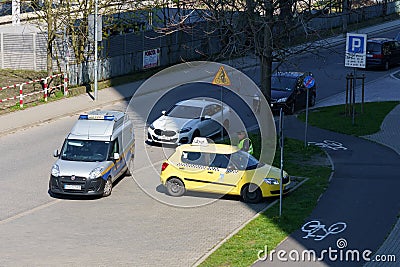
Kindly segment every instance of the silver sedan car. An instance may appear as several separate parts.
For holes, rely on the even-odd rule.
[[[182,144],[191,143],[195,137],[211,137],[229,128],[230,108],[221,104],[221,102],[207,99],[192,99],[182,101],[174,105],[168,112],[163,111],[161,116],[152,123],[148,128],[148,142],[153,143],[174,144],[178,145]]]

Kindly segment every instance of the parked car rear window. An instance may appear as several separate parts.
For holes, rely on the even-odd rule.
[[[367,45],[367,51],[370,53],[376,53],[374,54],[379,53],[380,55],[381,51],[381,44],[372,42],[368,42]]]
[[[292,77],[278,76],[272,76],[271,83],[271,87],[273,90],[288,91],[292,91],[295,87],[297,80],[297,78]]]

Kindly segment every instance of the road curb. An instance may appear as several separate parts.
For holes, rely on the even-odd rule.
[[[277,199],[268,205],[263,209],[257,213],[251,218],[237,228],[222,240],[216,244],[213,248],[197,260],[193,265],[194,266],[198,266],[227,241],[252,221],[258,217],[264,212],[275,205],[275,204],[279,202],[279,199]],[[291,193],[302,185],[307,181],[310,180],[308,179],[310,178],[293,176],[294,178],[298,178],[305,179],[291,189],[288,193]],[[286,237],[285,239],[280,242],[281,243],[289,237]]]

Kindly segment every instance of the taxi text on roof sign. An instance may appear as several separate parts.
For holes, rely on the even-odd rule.
[[[192,145],[201,145],[205,146],[208,145],[208,142],[206,138],[202,137],[195,137],[192,143]]]
[[[230,80],[226,72],[223,67],[224,66],[221,66],[218,71],[213,80],[212,83],[218,85],[222,85],[229,86],[231,84],[230,81]]]

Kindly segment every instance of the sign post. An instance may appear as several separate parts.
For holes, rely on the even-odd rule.
[[[215,84],[220,86],[221,87],[220,91],[220,95],[221,107],[222,108],[221,113],[221,140],[223,140],[224,136],[223,137],[224,132],[223,117],[223,112],[224,108],[223,103],[223,86],[230,86],[231,84],[230,80],[223,66],[221,66],[215,76],[212,82],[212,84]]]
[[[306,116],[305,129],[304,146],[307,147],[307,140],[308,124],[309,98],[309,89],[313,87],[315,84],[315,79],[310,75],[309,75],[305,77],[303,81],[303,84],[306,88]]]
[[[345,67],[353,67],[354,73],[354,80],[352,86],[353,87],[349,89],[353,91],[353,97],[349,101],[353,101],[352,106],[353,106],[352,115],[352,123],[354,126],[355,118],[355,93],[357,76],[356,75],[356,68],[366,68],[366,56],[367,34],[347,33],[346,43],[345,60]]]
[[[283,127],[283,123],[284,115],[282,107],[280,110],[279,125],[279,135],[280,155],[280,199],[279,215],[281,218],[282,212],[282,204],[283,186],[283,170],[284,148],[284,144]]]

